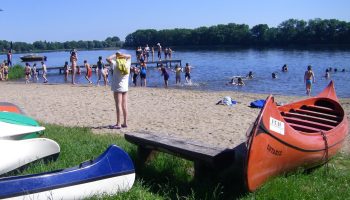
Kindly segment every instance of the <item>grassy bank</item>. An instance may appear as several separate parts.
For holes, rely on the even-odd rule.
[[[205,179],[198,181],[193,180],[193,164],[191,162],[165,154],[161,154],[154,160],[143,167],[136,165],[136,180],[134,186],[130,191],[116,195],[103,197],[103,199],[186,199],[208,199],[212,200],[219,199],[233,199],[237,198],[246,199],[346,199],[350,198],[350,160],[348,156],[343,155],[339,155],[328,164],[329,168],[321,167],[308,173],[300,172],[276,178],[266,184],[255,193],[245,193],[238,189],[241,184],[235,181],[236,179],[229,176],[225,177],[232,181],[221,183],[211,178]],[[61,153],[57,161],[46,164],[40,162],[32,165],[20,174],[30,174],[70,167],[77,165],[81,162],[96,157],[100,154],[111,144],[116,144],[124,149],[132,158],[137,164],[136,151],[136,147],[123,139],[123,137],[112,135],[98,135],[92,134],[88,128],[69,128],[53,125],[45,125],[46,129],[45,136],[58,142],[61,147]],[[20,173],[13,173],[10,175],[17,175]]]
[[[14,66],[9,68],[9,75],[8,73],[9,80],[14,80],[22,78],[25,76],[24,69],[24,67],[18,64],[14,65]]]

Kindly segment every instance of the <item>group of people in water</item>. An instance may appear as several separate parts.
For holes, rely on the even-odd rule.
[[[150,62],[150,61],[154,62],[155,49],[157,52],[158,61],[162,61],[162,53],[164,53],[164,59],[167,60],[171,60],[172,58],[172,56],[173,50],[169,47],[162,48],[161,44],[159,43],[157,43],[156,47],[153,46],[150,48],[147,43],[143,49],[141,46],[137,47],[136,52],[136,56],[137,62],[141,62],[140,63],[144,61],[146,62]],[[151,60],[150,58],[151,55]]]
[[[25,72],[25,83],[28,84],[32,78],[33,83],[34,82],[38,82],[39,79],[38,74],[39,76],[39,70],[36,63],[35,62],[31,68],[31,65],[29,63],[25,63],[24,74]],[[47,69],[46,65],[42,60],[41,64],[42,74],[42,78],[44,79],[43,83],[48,83],[47,76]]]
[[[304,81],[307,95],[310,96],[312,87],[312,84],[315,83],[315,75],[313,71],[312,70],[312,66],[308,64],[307,69],[304,74]],[[240,86],[244,86],[245,84],[243,80],[245,79],[246,80],[253,79],[253,72],[251,71],[245,76],[235,76],[225,85],[233,85]],[[328,68],[327,68],[324,76],[326,79],[330,78],[330,72],[335,72],[339,71],[335,68],[330,67]],[[287,64],[284,64],[282,67],[281,71],[284,72],[288,72],[288,68]],[[277,79],[277,72],[273,72],[271,76],[272,76],[272,79]],[[347,70],[343,69],[342,68],[341,72],[345,72]]]
[[[186,83],[191,83],[191,68],[192,68],[189,63],[186,63],[186,65],[183,69],[180,65],[176,64],[175,68],[168,68],[161,63],[161,64],[157,66],[157,69],[163,77],[164,81],[164,87],[167,88],[169,84],[168,82],[170,77],[169,72],[174,72],[175,74],[175,81],[176,85],[180,84],[181,82],[181,73],[183,72],[185,73],[185,77]],[[146,87],[147,85],[147,66],[146,62],[142,61],[140,64],[140,67],[136,66],[131,66],[130,72],[131,72],[132,81],[135,87],[136,85],[137,87],[137,81],[139,76],[140,78],[140,86],[142,87]]]

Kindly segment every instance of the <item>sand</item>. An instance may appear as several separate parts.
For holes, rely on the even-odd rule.
[[[268,94],[254,94],[229,91],[219,92],[212,92],[175,89],[131,87],[129,93],[129,114],[128,128],[119,130],[112,130],[105,127],[116,123],[114,100],[109,87],[99,86],[61,84],[57,85],[47,84],[27,84],[15,82],[0,82],[0,102],[12,102],[17,105],[28,115],[41,122],[69,126],[89,127],[97,134],[105,133],[120,134],[145,131],[155,134],[166,135],[182,139],[190,140],[222,148],[233,148],[246,140],[246,133],[249,127],[255,120],[260,110],[249,107],[250,102],[259,99],[265,99]],[[217,101],[228,95],[234,100],[239,102],[233,106],[216,105]],[[277,102],[287,103],[305,98],[294,96],[282,96],[274,96]],[[339,99],[349,119],[350,113],[350,98]],[[350,153],[350,141],[348,136],[343,151]]]

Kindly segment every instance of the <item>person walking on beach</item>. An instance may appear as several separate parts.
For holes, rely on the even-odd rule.
[[[113,92],[115,103],[116,109],[116,113],[117,121],[115,125],[110,126],[110,128],[115,129],[127,128],[128,124],[127,125],[128,110],[127,106],[128,94],[128,87],[129,77],[131,62],[131,55],[118,52],[110,56],[106,60],[111,66],[113,70],[111,89]],[[121,125],[121,112],[123,112],[123,122]]]
[[[86,77],[85,75],[86,80],[90,83],[88,84],[92,84],[92,81],[90,79],[92,75],[92,71],[91,67],[89,63],[87,63],[87,60],[84,60],[84,66],[86,70]]]
[[[28,84],[30,79],[31,69],[30,64],[28,63],[26,63],[25,70],[25,83]]]
[[[146,78],[147,70],[147,66],[144,61],[143,63],[142,61],[141,65],[140,74],[141,83],[141,87],[144,87],[142,86],[146,87]]]
[[[47,68],[44,62],[43,61],[41,62],[43,74],[42,76],[44,80],[43,84],[44,83],[47,83],[48,81],[46,77],[47,75]]]
[[[306,85],[306,93],[309,97],[311,93],[312,83],[315,83],[315,76],[312,70],[312,68],[310,64],[307,68],[307,71],[305,71],[304,78],[304,82]]]
[[[8,66],[11,66],[12,68],[12,50],[9,50],[7,54],[7,62]]]
[[[104,67],[105,69],[105,65],[102,60],[102,56],[99,56],[97,63],[97,67],[96,70],[98,78],[97,79],[97,83],[96,83],[99,87],[99,83],[101,80],[101,78],[103,74],[102,75],[103,71]],[[104,80],[105,82],[105,86],[106,84],[106,80]]]
[[[190,76],[191,72],[191,67],[188,62],[187,64],[186,62],[185,71],[185,79],[187,83],[191,83],[191,74]]]
[[[32,74],[33,82],[37,82],[38,80],[38,74],[37,70],[36,63],[34,63],[32,69]]]
[[[70,62],[71,62],[72,78],[72,83],[73,85],[77,84],[75,82],[75,77],[77,62],[77,56],[76,51],[72,50],[74,51],[71,51]]]

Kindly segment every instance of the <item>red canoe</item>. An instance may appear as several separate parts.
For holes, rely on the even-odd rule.
[[[22,110],[17,106],[14,104],[6,102],[0,102],[0,112],[13,112],[23,114]]]
[[[341,147],[348,132],[348,120],[343,109],[340,104],[336,95],[333,82],[331,81],[327,88],[317,96],[282,106],[277,106],[272,96],[268,97],[264,107],[261,111],[248,137],[247,144],[248,152],[245,165],[245,177],[246,185],[249,191],[254,191],[271,177],[291,171],[301,167],[306,169],[315,167],[323,164],[336,154]]]

